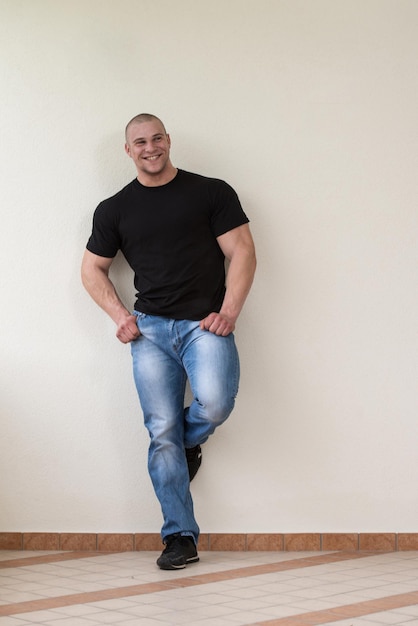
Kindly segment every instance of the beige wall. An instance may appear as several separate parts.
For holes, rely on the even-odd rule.
[[[112,322],[92,303],[80,285],[79,266],[95,206],[136,176],[123,150],[123,125],[136,113],[150,110],[163,118],[173,139],[173,163],[182,168],[227,179],[237,190],[251,221],[259,258],[258,277],[236,332],[242,358],[242,383],[235,413],[204,448],[204,466],[192,486],[196,510],[203,532],[417,532],[417,217],[418,3],[414,0],[118,0],[0,0],[1,264],[0,531],[158,532],[161,518],[146,471],[147,441],[131,376],[129,349],[116,341]],[[129,306],[134,302],[131,274],[119,259],[113,274]]]

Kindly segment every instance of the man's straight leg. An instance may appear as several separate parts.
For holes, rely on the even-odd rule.
[[[162,509],[164,520],[162,531],[162,540],[175,533],[192,536],[196,544],[200,532],[194,516],[192,497],[190,493],[188,469],[184,449],[184,396],[186,380],[186,374],[173,348],[173,325],[171,320],[138,314],[138,322],[142,335],[131,344],[133,363],[134,377],[144,416],[144,422],[150,434],[150,441],[148,465],[151,479]]]

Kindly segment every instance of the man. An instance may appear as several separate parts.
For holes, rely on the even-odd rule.
[[[190,484],[201,463],[201,446],[232,411],[238,389],[239,362],[233,334],[236,322],[252,283],[256,264],[254,247],[247,220],[234,190],[224,182],[174,168],[170,158],[171,139],[159,117],[140,113],[127,124],[125,150],[136,166],[137,178],[112,197],[99,204],[94,215],[93,228],[82,263],[82,282],[93,299],[115,321],[117,339],[131,345],[134,377],[150,440],[148,466],[151,479],[162,509],[164,521],[161,533],[165,548],[156,563],[162,569],[178,569],[199,560],[197,549],[199,529],[194,515]],[[133,282],[138,291],[134,313],[130,312],[121,301],[109,277],[109,269],[119,248],[136,274]],[[188,378],[194,399],[189,407],[184,407],[185,384]],[[225,257],[230,262],[225,286]]]

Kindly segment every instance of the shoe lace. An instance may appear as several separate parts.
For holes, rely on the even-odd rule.
[[[165,543],[166,547],[164,551],[165,552],[169,551],[169,550],[172,545],[181,535],[180,533],[175,533],[171,535],[170,535],[165,538]]]

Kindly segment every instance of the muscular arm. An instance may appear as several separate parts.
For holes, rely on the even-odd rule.
[[[206,329],[218,335],[226,336],[234,330],[236,321],[240,313],[253,281],[256,265],[256,258],[254,244],[248,224],[244,224],[220,236],[217,240],[225,256],[230,262],[227,276],[225,297],[219,313],[211,313],[199,323],[202,329]]]
[[[128,343],[136,339],[139,335],[135,317],[126,308],[123,304],[118,295],[113,284],[109,278],[109,269],[114,259],[98,256],[86,250],[83,257],[81,270],[82,282],[88,293],[93,299],[111,318],[116,323],[117,327],[116,336],[123,343]]]

